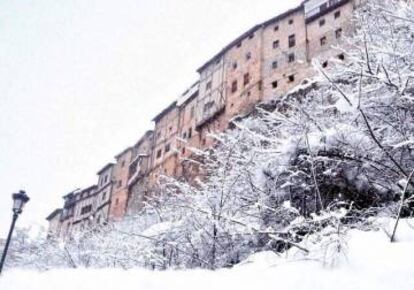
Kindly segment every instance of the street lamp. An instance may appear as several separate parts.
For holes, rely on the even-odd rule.
[[[13,217],[9,232],[3,252],[0,263],[0,275],[2,271],[2,270],[5,260],[10,243],[13,231],[18,217],[22,212],[24,206],[29,200],[29,198],[23,190],[21,190],[17,193],[12,194],[13,202]]]

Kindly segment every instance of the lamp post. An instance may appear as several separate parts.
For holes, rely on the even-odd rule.
[[[0,263],[0,275],[2,271],[2,270],[5,260],[10,243],[13,231],[17,220],[19,215],[21,214],[24,206],[29,200],[29,199],[24,190],[23,192],[22,190],[17,193],[12,194],[13,202],[13,217],[12,221],[8,235],[4,249],[2,255]]]

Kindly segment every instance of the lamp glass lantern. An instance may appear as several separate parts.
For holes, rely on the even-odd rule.
[[[14,203],[13,204],[13,212],[19,214],[22,212],[24,205],[28,202],[30,198],[26,195],[25,191],[20,191],[17,193],[15,193],[12,195]]]

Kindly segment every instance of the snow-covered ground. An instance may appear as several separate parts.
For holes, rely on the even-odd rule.
[[[65,290],[73,289],[80,290],[104,290],[109,289],[124,290],[141,289],[145,290],[174,289],[178,290],[209,289],[276,289],[349,290],[357,289],[366,290],[384,290],[388,289],[409,290],[414,289],[414,220],[403,220],[398,231],[398,242],[390,244],[389,239],[383,231],[375,231],[366,232],[353,230],[348,233],[346,245],[346,255],[339,259],[336,267],[328,267],[317,258],[324,257],[326,247],[320,247],[319,253],[314,246],[311,256],[306,257],[297,250],[291,249],[287,254],[280,256],[269,252],[259,253],[235,268],[215,271],[197,270],[153,272],[139,269],[125,271],[118,269],[92,269],[56,270],[42,273],[19,270],[8,271],[0,279],[0,290],[50,290],[54,289]],[[310,247],[309,243],[304,245]]]

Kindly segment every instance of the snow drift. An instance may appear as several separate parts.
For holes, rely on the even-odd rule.
[[[6,272],[0,279],[0,289],[7,290],[48,290],[54,289],[67,290],[72,289],[83,290],[138,289],[153,290],[220,289],[268,289],[269,287],[283,289],[354,290],[385,290],[389,289],[410,290],[414,289],[414,268],[412,264],[414,260],[414,219],[403,220],[398,231],[398,243],[390,243],[389,239],[384,230],[372,231],[351,230],[346,237],[346,246],[336,267],[325,267],[326,248],[321,247],[321,243],[315,243],[310,255],[306,256],[300,251],[293,248],[283,255],[277,255],[271,252],[264,252],[254,255],[234,268],[215,271],[200,270],[178,271],[150,271],[139,269],[125,271],[117,269],[103,269],[99,270],[87,269],[65,270],[54,270],[41,273],[33,271],[13,270]],[[391,223],[386,225],[382,222],[384,229],[390,229]],[[309,248],[309,243],[314,243],[310,240],[304,242]]]

